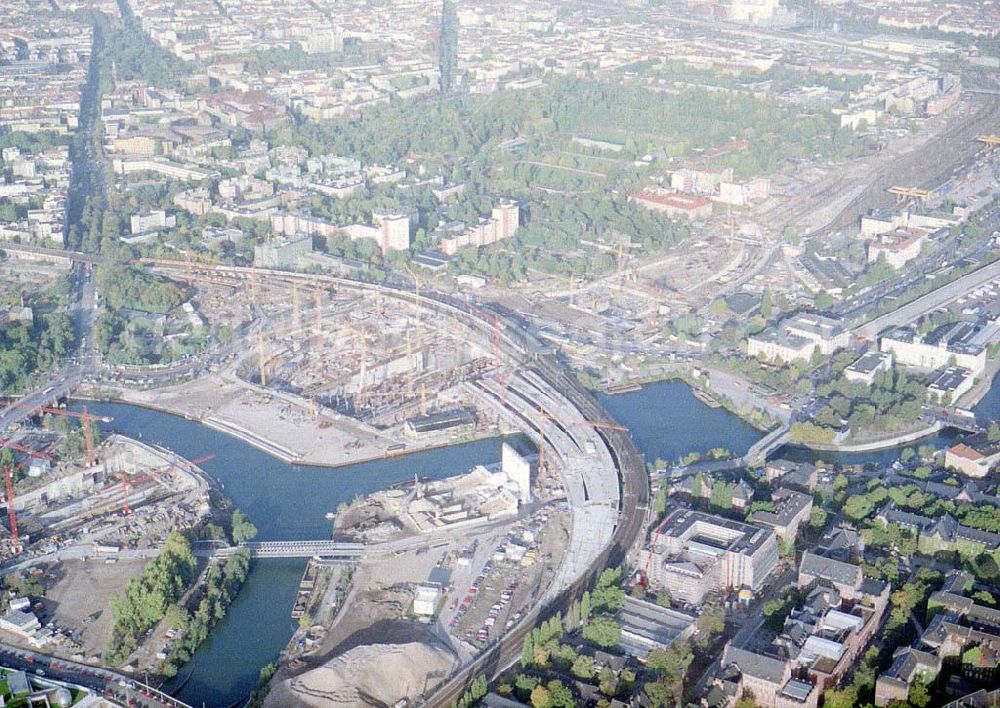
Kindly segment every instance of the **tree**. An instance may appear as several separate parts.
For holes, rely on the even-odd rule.
[[[592,610],[591,598],[589,590],[585,590],[583,594],[581,601],[580,613],[581,621],[585,622],[590,618]]]
[[[553,708],[575,708],[576,704],[572,692],[560,680],[551,680],[546,685],[549,695],[549,705]]]
[[[931,695],[927,684],[920,680],[916,680],[910,687],[908,698],[908,703],[916,708],[925,708],[931,701]]]
[[[870,496],[866,495],[852,495],[847,499],[842,512],[851,519],[855,521],[859,521],[869,517],[874,510],[874,505]]]
[[[605,649],[617,647],[620,641],[621,633],[621,627],[610,617],[602,615],[594,618],[584,625],[582,632],[582,637],[600,647]]]
[[[771,318],[773,311],[773,296],[770,289],[766,288],[762,296],[760,311],[761,316],[766,320]]]
[[[857,689],[853,686],[847,686],[842,689],[828,689],[824,694],[824,708],[854,708],[858,703]]]
[[[725,618],[723,610],[719,607],[709,606],[704,608],[702,615],[695,621],[695,626],[698,631],[694,642],[701,648],[705,647],[710,643],[712,639],[720,634],[724,631],[725,623]]]
[[[579,655],[574,661],[571,668],[572,674],[579,679],[588,681],[593,678],[594,668],[594,663],[593,658],[585,655]]]
[[[646,684],[646,693],[652,703],[658,706],[677,705],[681,698],[684,678],[694,657],[690,644],[687,640],[680,640],[675,642],[668,647],[655,649],[648,655],[646,665],[647,671],[651,672],[655,680]]]
[[[530,633],[525,636],[522,644],[521,665],[524,668],[528,668],[532,666],[534,657],[534,645]]]
[[[237,509],[233,512],[232,519],[232,534],[233,542],[237,544],[248,542],[257,536],[257,529],[242,510]]]
[[[515,690],[520,698],[525,699],[529,699],[533,690],[538,683],[538,679],[531,675],[520,673],[515,677],[514,684]]]
[[[605,666],[598,674],[599,689],[605,696],[613,696],[617,693],[618,681],[610,667]]]
[[[531,690],[530,701],[533,708],[550,708],[552,704],[550,694],[548,690],[545,686],[538,684]]]
[[[816,529],[821,529],[825,527],[827,522],[828,516],[827,512],[821,506],[814,506],[810,513],[810,526]]]

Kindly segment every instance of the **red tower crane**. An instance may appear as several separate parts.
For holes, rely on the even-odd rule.
[[[42,406],[36,406],[28,404],[15,403],[14,406],[34,409],[39,413],[44,413],[64,417],[76,418],[81,420],[87,459],[87,466],[92,467],[95,463],[94,453],[91,439],[90,424],[96,417],[88,413],[86,405],[81,413],[61,408]],[[103,420],[110,420],[106,418],[100,418]]]
[[[648,575],[654,553],[656,548],[656,544],[661,534],[662,524],[655,529],[651,542],[649,550],[640,580],[640,584],[644,589],[649,587]]]
[[[4,469],[6,489],[6,501],[13,546],[15,553],[20,552],[21,548],[14,504],[14,497],[12,469],[10,465],[4,465]],[[30,456],[51,461],[52,457],[44,453],[28,448],[8,439],[0,439],[0,448],[9,447]]]
[[[168,474],[175,469],[184,467],[189,468],[197,466],[204,462],[214,459],[215,454],[208,454],[192,460],[180,460],[171,464],[134,477],[130,479],[127,475],[122,474],[121,479],[123,494],[123,515],[127,516],[132,514],[129,504],[129,489],[144,481],[157,480],[162,476]]]

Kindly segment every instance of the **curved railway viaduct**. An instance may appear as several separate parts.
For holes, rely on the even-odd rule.
[[[576,547],[586,562],[567,565],[566,557],[542,603],[532,609],[518,624],[460,669],[450,679],[422,700],[428,706],[451,706],[479,674],[492,679],[519,659],[523,638],[543,620],[568,608],[607,566],[621,564],[634,545],[643,540],[649,503],[649,485],[645,462],[630,436],[623,430],[593,427],[592,423],[614,423],[593,396],[554,358],[547,347],[524,330],[512,314],[487,306],[479,306],[439,293],[429,293],[331,276],[171,261],[149,261],[145,262],[178,277],[213,277],[270,278],[379,294],[453,316],[485,341],[491,341],[499,328],[502,356],[515,372],[509,386],[519,392],[522,408],[514,411],[511,403],[503,403],[534,438],[543,435],[547,444],[558,454],[578,536],[584,530],[577,524],[585,524],[602,536],[599,545],[582,538]],[[602,447],[595,455],[604,462],[597,470],[592,462],[588,467],[576,448],[583,439],[593,440]],[[534,430],[525,405],[543,405],[555,420],[546,420]],[[595,490],[586,475],[603,474],[603,497],[594,498]],[[574,498],[573,489],[584,489],[582,497]],[[605,520],[598,529],[593,524]]]

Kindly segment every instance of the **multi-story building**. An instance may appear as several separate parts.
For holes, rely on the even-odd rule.
[[[480,219],[475,225],[462,228],[462,224],[454,224],[446,225],[442,230],[443,236],[440,241],[440,250],[446,255],[453,255],[461,248],[468,246],[483,247],[513,237],[519,227],[519,206],[514,202],[505,201],[494,207],[489,219]]]
[[[678,193],[658,188],[648,188],[632,196],[630,200],[647,209],[663,213],[671,218],[683,218],[691,220],[706,220],[712,215],[712,202],[709,198]]]
[[[379,240],[383,256],[392,251],[408,250],[410,246],[410,219],[408,214],[381,213],[375,212],[372,217],[379,230]]]
[[[760,591],[778,563],[778,545],[774,531],[678,506],[671,510],[654,534],[650,547],[641,552],[640,565],[649,568],[647,581],[654,587],[666,589],[674,599],[700,604],[708,593],[738,591],[747,599]]]
[[[967,476],[975,478],[985,478],[1000,460],[1000,443],[990,440],[987,434],[980,433],[972,436],[950,447],[946,450],[944,463],[946,467],[956,470]]]
[[[166,212],[162,210],[155,210],[144,214],[138,214],[130,216],[130,229],[132,234],[136,234],[163,228],[171,228],[176,226],[176,216],[167,216]]]
[[[922,336],[912,327],[895,328],[882,336],[880,342],[880,351],[892,353],[899,364],[930,370],[956,365],[967,369],[977,376],[985,368],[987,343],[993,332],[993,326],[985,323],[962,321],[943,325]]]
[[[894,269],[898,270],[919,256],[927,240],[929,232],[924,229],[908,228],[904,230],[896,230],[883,233],[869,244],[868,251],[868,263],[875,263],[881,259]]]
[[[1000,675],[995,658],[1000,652],[1000,610],[979,604],[967,595],[967,588],[973,585],[973,577],[963,571],[953,570],[946,576],[942,589],[931,594],[927,603],[928,626],[912,646],[898,648],[889,669],[878,676],[876,683],[875,698],[876,705],[883,706],[893,701],[907,702],[910,687],[917,680],[932,680],[937,676],[946,661],[961,672],[963,679],[982,685],[996,685]],[[987,662],[980,661],[984,657],[994,657]]]
[[[796,537],[798,529],[802,522],[809,518],[813,505],[813,500],[810,495],[784,488],[780,488],[772,494],[773,511],[758,510],[751,516],[750,521],[757,525],[773,529],[781,541],[786,543],[793,542]]]
[[[844,327],[840,320],[813,313],[804,312],[788,317],[777,325],[748,338],[748,356],[788,362],[798,360],[808,360],[817,348],[821,354],[829,355],[838,349],[848,346],[851,334]]]
[[[876,519],[885,525],[894,524],[910,531],[916,535],[919,551],[931,555],[939,551],[964,551],[964,555],[974,556],[983,553],[993,553],[1000,550],[1000,534],[962,525],[954,517],[947,513],[939,517],[932,518],[898,509],[894,503],[889,503],[877,514]]]
[[[875,378],[880,372],[889,371],[892,367],[893,362],[892,355],[886,352],[868,351],[850,365],[844,369],[844,377],[849,381],[863,383],[870,386],[874,383]]]

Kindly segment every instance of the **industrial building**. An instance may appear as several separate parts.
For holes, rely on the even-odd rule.
[[[712,202],[709,198],[678,193],[658,188],[649,188],[631,196],[632,201],[647,209],[663,213],[671,218],[683,218],[691,220],[706,220],[712,215]]]
[[[691,636],[694,631],[694,617],[660,605],[626,596],[621,610],[615,617],[621,628],[621,637],[620,648],[628,655],[644,660],[653,649],[668,647],[677,640]]]
[[[665,589],[675,599],[700,605],[709,593],[739,591],[742,599],[749,599],[761,590],[778,563],[778,545],[775,533],[771,530],[682,507],[675,507],[655,531],[650,546],[640,554],[640,565],[646,567],[647,582],[653,587]]]

